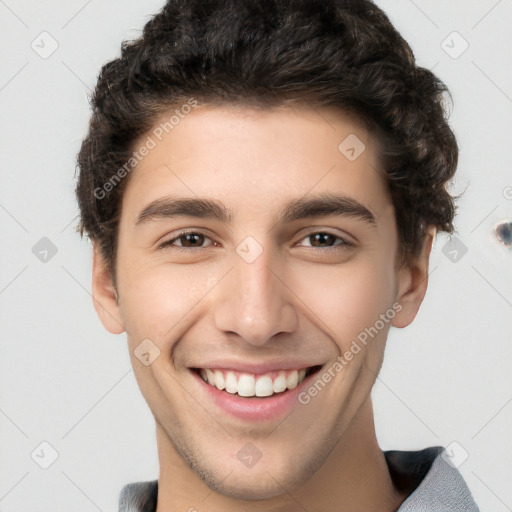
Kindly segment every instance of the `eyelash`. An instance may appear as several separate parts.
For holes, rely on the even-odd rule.
[[[187,247],[182,247],[173,245],[173,242],[189,234],[201,235],[209,239],[206,235],[198,231],[190,230],[183,230],[177,234],[174,238],[165,241],[158,246],[158,249],[164,249],[169,247],[182,252],[193,252],[204,247],[195,247],[191,248]],[[343,238],[327,231],[316,231],[308,234],[301,239],[302,240],[318,234],[322,234],[331,236],[342,241],[342,243],[333,246],[320,248],[309,246],[309,248],[318,249],[325,251],[335,251],[339,249],[345,249],[353,246],[354,245]]]

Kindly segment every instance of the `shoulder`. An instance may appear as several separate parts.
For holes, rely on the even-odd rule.
[[[397,512],[420,512],[424,511],[433,512],[459,512],[463,510],[467,512],[480,512],[472,496],[470,491],[458,469],[452,465],[442,446],[435,446],[416,451],[390,451],[384,452],[392,478],[398,488],[409,490],[408,496]]]
[[[121,491],[119,497],[119,512],[154,512],[156,509],[158,489],[158,483],[157,479],[152,481],[131,483],[124,486]]]

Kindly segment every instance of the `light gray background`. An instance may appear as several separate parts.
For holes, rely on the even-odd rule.
[[[91,245],[75,233],[77,209],[74,196],[75,156],[86,133],[89,111],[87,96],[102,64],[118,55],[121,40],[136,37],[149,16],[160,9],[164,1],[80,0],[0,0],[1,66],[0,70],[1,156],[0,221],[2,232],[0,288],[1,342],[0,379],[1,389],[0,434],[1,438],[0,511],[9,512],[70,510],[80,512],[117,510],[118,492],[126,482],[154,479],[158,474],[153,420],[134,380],[124,337],[107,334],[97,318],[91,301]],[[385,364],[374,390],[377,430],[382,449],[413,449],[454,443],[454,460],[466,459],[459,467],[482,510],[512,511],[512,379],[511,375],[512,251],[499,244],[492,233],[496,222],[512,218],[512,173],[510,164],[512,95],[511,53],[512,0],[381,0],[377,1],[411,45],[420,65],[434,70],[448,85],[454,96],[452,123],[461,147],[458,178],[451,187],[455,193],[468,189],[459,204],[456,238],[469,250],[454,262],[447,236],[437,238],[432,255],[430,286],[419,315],[409,328],[391,331]],[[31,249],[45,236],[57,247],[57,253],[43,263]],[[50,463],[53,449],[59,456],[47,470],[39,466]],[[56,40],[58,49],[44,58]],[[466,40],[470,47],[459,56]]]

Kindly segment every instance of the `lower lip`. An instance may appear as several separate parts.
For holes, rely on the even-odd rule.
[[[246,398],[220,390],[204,381],[197,371],[191,370],[191,372],[207,394],[207,400],[211,400],[215,405],[224,411],[234,416],[244,420],[255,421],[269,421],[281,418],[291,412],[295,403],[298,403],[298,396],[309,384],[311,378],[317,374],[318,370],[305,378],[296,388],[272,395],[268,397],[248,397]]]

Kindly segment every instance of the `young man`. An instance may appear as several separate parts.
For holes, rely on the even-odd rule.
[[[129,484],[121,492],[120,511],[296,512],[478,511],[459,472],[443,459],[441,446],[413,452],[381,451],[376,439],[370,393],[381,366],[389,327],[403,328],[413,321],[427,290],[429,256],[436,230],[453,231],[454,204],[444,185],[455,173],[458,151],[441,103],[446,86],[429,71],[416,66],[411,50],[380,9],[368,0],[214,0],[169,0],[161,12],[148,22],[140,39],[123,45],[122,56],[103,67],[94,95],[90,129],[80,151],[77,195],[81,211],[80,233],[87,232],[94,245],[93,280],[94,307],[107,331],[118,334],[126,332],[136,379],[155,419],[160,470],[158,481]]]

